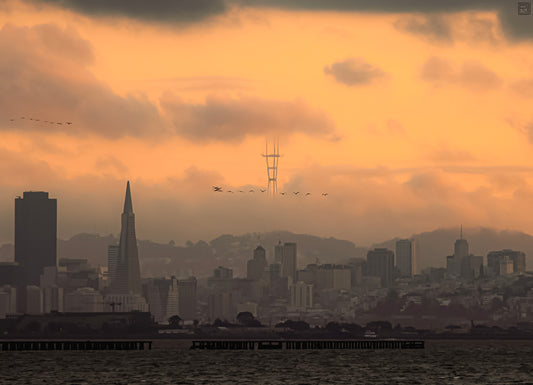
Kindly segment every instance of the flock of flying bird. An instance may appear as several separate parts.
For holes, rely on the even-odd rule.
[[[57,122],[45,120],[43,120],[35,118],[27,118],[23,116],[19,118],[21,119],[19,120],[27,120],[36,122],[52,124],[61,125],[65,124],[66,125],[70,125],[73,123],[71,122]],[[10,121],[13,122],[17,119],[11,117]]]
[[[214,192],[219,192],[221,193],[225,191],[220,186],[219,186],[212,186]],[[308,196],[312,195],[309,191],[304,194],[302,193],[303,196]],[[259,192],[264,193],[268,190],[265,189],[261,189],[260,187]],[[327,192],[320,194],[324,197],[328,197],[328,193]],[[301,192],[297,191],[296,192],[292,192],[292,194],[296,195],[296,196],[300,194],[300,193]],[[251,193],[255,193],[255,189],[251,189],[247,192]],[[291,195],[285,192],[281,192],[280,195]],[[245,191],[241,190],[237,190],[236,192],[241,193],[245,193]],[[233,193],[235,192],[231,190],[227,190],[226,192],[229,193]]]

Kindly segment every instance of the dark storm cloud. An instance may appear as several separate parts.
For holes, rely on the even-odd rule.
[[[333,63],[329,66],[324,67],[324,73],[333,76],[337,82],[350,86],[366,85],[376,79],[383,77],[385,74],[382,70],[370,64],[361,58],[348,58],[342,61]]]
[[[285,101],[262,99],[250,97],[242,97],[238,99],[233,99],[210,96],[206,100],[204,104],[195,104],[187,103],[173,95],[167,94],[162,97],[160,103],[162,108],[170,117],[177,133],[191,140],[199,142],[224,141],[241,141],[247,136],[262,136],[271,134],[280,135],[289,135],[297,133],[321,137],[335,141],[335,124],[327,114],[320,110],[313,109],[302,101]]]
[[[446,41],[452,41],[452,33],[450,23],[441,15],[417,15],[415,16],[408,16],[401,18],[395,22],[395,28],[401,31],[404,31],[416,35],[422,35],[427,37],[431,40]]]
[[[159,21],[180,22],[191,22],[200,21],[211,16],[225,13],[228,9],[227,2],[223,0],[30,0],[35,3],[47,3],[90,15],[115,16],[123,16],[136,19]]]
[[[202,21],[210,17],[223,14],[235,7],[263,7],[293,10],[365,12],[404,13],[444,13],[466,11],[496,11],[506,36],[512,39],[533,39],[533,25],[530,21],[530,17],[517,16],[517,1],[489,0],[338,0],[149,0],[25,0],[35,4],[43,3],[55,5],[89,15],[108,16],[122,16],[140,20],[182,23]],[[411,20],[407,27],[420,33],[424,31],[437,36],[446,36],[446,26],[421,25]]]

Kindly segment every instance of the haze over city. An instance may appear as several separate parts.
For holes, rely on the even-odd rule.
[[[138,238],[163,242],[211,239],[221,234],[284,230],[347,239],[364,246],[398,236],[462,224],[533,232],[529,213],[532,198],[531,85],[533,80],[532,23],[517,17],[515,1],[428,2],[412,1],[313,2],[201,1],[185,5],[180,2],[155,1],[126,6],[126,2],[36,1],[3,1],[0,7],[0,100],[1,160],[0,241],[13,242],[13,198],[28,190],[47,190],[59,201],[58,236],[65,239],[80,232],[118,233],[117,211],[126,179],[135,185]],[[280,138],[279,191],[311,193],[308,197],[283,196],[270,201],[264,194],[214,194],[210,186],[246,191],[267,186],[264,152],[265,139]]]

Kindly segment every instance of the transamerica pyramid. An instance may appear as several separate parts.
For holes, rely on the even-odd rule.
[[[141,294],[141,285],[139,261],[135,229],[135,215],[133,211],[132,201],[129,180],[127,184],[124,206],[121,221],[121,230],[118,257],[114,279],[111,285],[111,290],[113,294]]]

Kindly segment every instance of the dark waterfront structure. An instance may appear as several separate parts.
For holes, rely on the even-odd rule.
[[[124,207],[121,219],[121,230],[119,247],[115,265],[109,273],[112,278],[111,291],[114,294],[142,294],[138,253],[135,229],[135,215],[133,211],[129,180],[127,184]]]
[[[423,340],[412,341],[410,340],[280,340],[276,341],[252,340],[204,340],[202,341],[193,341],[191,349],[224,350],[301,350],[315,350],[338,349],[346,350],[375,349],[424,349],[425,344]]]
[[[39,350],[43,350],[47,351],[54,350],[145,350],[145,343],[150,351],[152,346],[152,341],[131,341],[127,340],[123,341],[113,341],[105,340],[103,341],[0,341],[0,347],[2,351],[16,351]]]
[[[57,199],[49,199],[47,192],[24,192],[22,197],[15,198],[15,260],[20,266],[22,270],[22,278],[20,282],[20,286],[32,285],[40,285],[40,276],[43,272],[44,267],[51,266],[56,266],[57,254]]]

